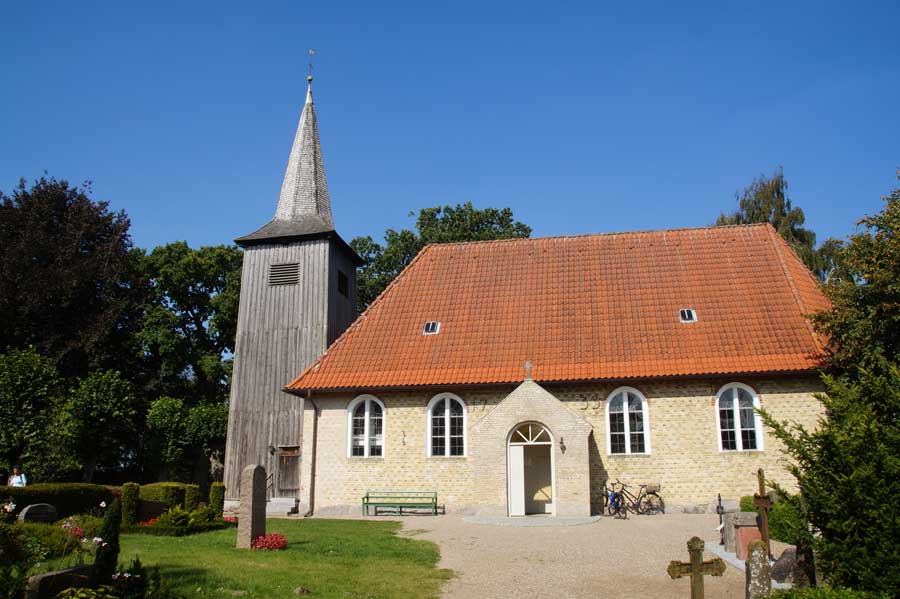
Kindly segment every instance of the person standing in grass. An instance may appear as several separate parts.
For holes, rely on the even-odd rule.
[[[9,476],[8,481],[8,486],[17,487],[25,487],[27,483],[27,480],[19,465],[14,465],[13,468],[12,475]]]

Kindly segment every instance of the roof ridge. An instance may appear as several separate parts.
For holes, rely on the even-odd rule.
[[[517,237],[498,239],[449,242],[430,242],[424,247],[439,246],[463,246],[496,243],[537,241],[563,239],[574,239],[594,237],[608,237],[626,235],[651,234],[657,233],[662,234],[673,232],[692,231],[701,231],[726,229],[763,227],[769,223],[751,223],[747,224],[723,225],[712,225],[693,227],[679,227],[659,229],[649,229],[624,231],[542,236],[544,237]]]
[[[807,317],[808,312],[793,275],[787,265],[783,252],[785,248],[790,252],[792,257],[802,265],[804,271],[817,283],[809,270],[787,241],[780,235],[771,223],[766,222],[769,238],[771,239],[783,273],[788,282],[794,300],[801,312],[802,317],[806,326],[810,333],[814,343],[823,353],[826,349],[820,341],[816,332],[810,321]]]
[[[323,354],[314,361],[290,382],[282,388],[285,390],[297,390],[292,387],[303,378],[309,372],[319,367],[327,358],[331,349],[341,344],[348,335],[363,324],[369,314],[379,305],[383,303],[383,299],[392,288],[397,285],[433,244],[428,244],[422,248],[410,262],[385,288],[366,308],[344,331],[338,338],[327,347]]]

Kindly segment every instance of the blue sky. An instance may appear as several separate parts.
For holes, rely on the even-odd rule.
[[[734,192],[782,164],[794,199],[821,238],[847,235],[861,216],[881,210],[880,197],[899,185],[895,172],[900,163],[900,36],[900,2],[629,3],[427,2],[157,2],[19,2],[0,5],[0,189],[9,193],[20,177],[32,180],[45,172],[75,182],[93,180],[94,196],[131,215],[134,244],[147,247],[182,239],[194,246],[227,242],[258,227],[272,216],[305,91],[307,48],[317,48],[314,91],[336,226],[345,239],[413,224],[408,212],[433,205],[471,201],[478,206],[508,207],[539,236],[704,225],[735,205]]]

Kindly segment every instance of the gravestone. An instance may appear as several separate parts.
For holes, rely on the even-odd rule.
[[[772,569],[769,560],[768,550],[765,542],[761,539],[752,541],[749,544],[745,570],[746,579],[745,594],[745,599],[757,599],[763,597],[768,597],[771,591],[771,581]]]
[[[261,465],[250,465],[242,470],[240,488],[240,505],[238,515],[238,527],[236,548],[250,548],[253,540],[265,535],[266,485],[266,471]]]
[[[725,551],[736,553],[735,532],[736,527],[756,527],[757,523],[757,514],[754,512],[726,512],[723,516],[724,531]]]
[[[741,560],[746,560],[748,557],[749,546],[752,541],[757,540],[761,540],[761,534],[759,529],[755,527],[738,527],[736,530],[736,557]]]
[[[704,584],[703,579],[704,575],[722,576],[726,568],[725,563],[719,558],[707,561],[703,561],[704,542],[698,537],[693,537],[687,543],[690,558],[690,562],[671,561],[667,569],[668,575],[673,579],[690,576],[691,580],[691,599],[704,599]]]
[[[40,503],[26,506],[19,514],[17,518],[18,522],[54,522],[58,519],[57,510],[52,504]]]
[[[792,582],[795,570],[797,567],[797,550],[793,547],[789,547],[783,551],[781,555],[775,562],[772,567],[772,578],[776,581],[780,583]]]

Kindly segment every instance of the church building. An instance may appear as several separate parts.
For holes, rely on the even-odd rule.
[[[245,250],[225,473],[227,500],[237,502],[240,469],[255,462],[267,467],[272,510],[308,513],[357,513],[366,491],[434,491],[447,511],[518,515],[586,516],[602,509],[606,481],[659,484],[668,507],[702,505],[753,493],[757,467],[790,488],[779,442],[763,427],[755,407],[813,428],[823,409],[813,395],[824,390],[817,374],[824,355],[823,341],[813,331],[807,316],[828,306],[812,274],[769,224],[428,245],[361,316],[355,313],[355,271],[361,260],[334,230],[311,91],[306,99],[274,218],[256,232],[236,240]]]

